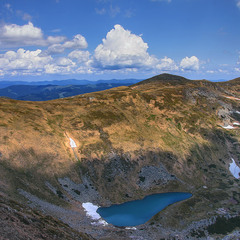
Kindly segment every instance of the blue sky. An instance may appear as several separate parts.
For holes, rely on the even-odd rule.
[[[240,76],[240,30],[239,26],[240,20],[240,0],[17,0],[0,0],[0,80],[23,80],[32,81],[75,78],[92,80],[118,78],[118,79],[133,78],[144,79],[165,72],[184,76],[193,79],[207,79],[211,80],[224,79],[231,79]]]

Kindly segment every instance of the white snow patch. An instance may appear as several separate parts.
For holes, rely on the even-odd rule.
[[[227,210],[224,208],[218,208],[216,212],[221,215],[227,214]]]
[[[233,122],[233,125],[240,126],[240,123],[238,122]]]
[[[72,138],[68,138],[70,139],[70,145],[72,148],[76,148],[77,146],[75,142]]]
[[[228,126],[222,126],[223,128],[228,129],[234,129],[234,127],[230,125],[226,125]]]
[[[233,176],[238,179],[240,178],[239,173],[240,175],[240,169],[236,164],[234,159],[232,158],[231,158],[233,162],[231,163],[230,164],[229,169]]]
[[[240,111],[236,111],[237,114],[240,114]]]
[[[86,215],[90,217],[94,220],[98,220],[102,217],[96,212],[99,207],[98,206],[93,204],[89,202],[86,203],[82,203],[82,205],[86,212]]]
[[[103,220],[99,220],[96,222],[92,222],[91,225],[99,226],[100,225],[106,226],[109,224],[105,221]]]
[[[101,220],[101,216],[97,213],[97,209],[100,207],[89,202],[85,202],[87,203],[82,203],[82,206],[85,210],[86,211],[86,215],[90,217],[92,219],[98,222],[94,222],[91,224],[96,225],[108,225],[108,223],[102,219]]]
[[[204,189],[207,189],[207,186],[203,186]]]
[[[124,229],[131,230],[137,230],[137,228],[135,227],[127,227]]]
[[[231,99],[237,100],[240,101],[240,99],[239,98],[226,96],[226,98]]]

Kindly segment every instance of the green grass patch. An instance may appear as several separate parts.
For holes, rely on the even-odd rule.
[[[156,115],[152,114],[146,119],[150,121],[155,121],[156,117]]]

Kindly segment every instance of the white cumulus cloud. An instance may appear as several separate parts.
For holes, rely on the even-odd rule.
[[[2,69],[3,73],[3,74],[7,74],[18,73],[18,74],[29,73],[43,72],[46,64],[47,64],[52,61],[52,57],[50,56],[41,56],[42,50],[38,49],[34,51],[30,51],[21,48],[16,51],[8,51],[4,54],[0,55],[0,69]]]
[[[46,40],[47,43],[50,44],[54,44],[62,42],[66,40],[66,37],[62,36],[48,36]]]
[[[157,69],[163,71],[174,71],[178,70],[178,67],[174,61],[174,60],[165,56],[164,58],[160,60],[160,61],[156,66]]]
[[[45,72],[48,74],[55,74],[61,72],[59,67],[57,65],[53,64],[48,64],[43,68],[45,68]]]
[[[40,40],[42,40],[43,36],[42,30],[40,28],[34,27],[32,23],[30,21],[28,24],[21,26],[15,24],[5,25],[0,29],[0,41],[3,43],[15,43],[18,41],[22,42],[25,44],[27,44],[33,41]]]
[[[71,67],[76,65],[75,62],[74,63],[71,59],[64,57],[60,57],[62,58],[57,59],[56,64],[59,66],[63,66],[64,67],[68,66]]]
[[[54,54],[63,53],[65,49],[62,45],[63,44],[51,44],[53,45],[49,46],[46,52],[48,54]]]
[[[67,62],[63,63],[66,65],[58,65],[55,63],[45,65],[45,73],[50,74],[66,74],[73,73],[75,72],[73,68],[75,65],[69,62],[70,64],[71,65],[67,65]]]
[[[62,53],[67,49],[84,49],[88,47],[88,44],[86,40],[82,35],[78,34],[71,40],[63,42],[65,43],[59,44],[61,43],[55,44],[51,44],[53,45],[49,46],[46,52],[48,53],[46,54],[53,54]]]
[[[90,52],[85,51],[75,50],[70,53],[68,57],[64,57],[54,58],[52,56],[45,54],[42,50],[38,49],[34,51],[26,50],[21,48],[16,51],[8,51],[3,54],[0,54],[0,76],[9,75],[36,75],[45,74],[43,73],[52,74],[59,74],[82,73],[92,73],[91,66]]]
[[[199,59],[195,56],[191,56],[193,57],[186,57],[182,59],[180,63],[180,68],[181,66],[182,70],[188,70],[195,71],[199,70],[200,66],[200,64]]]
[[[50,56],[42,54],[42,50],[39,49],[35,51],[31,51],[20,48],[16,51],[8,51],[4,54],[0,55],[0,69],[2,69],[1,75],[27,75],[25,74],[34,75],[47,73],[50,74],[54,74],[58,73],[62,74],[66,74],[74,72],[77,67],[76,63],[69,58],[65,57],[54,59]]]
[[[65,37],[61,36],[49,36],[46,38],[44,38],[44,34],[40,28],[34,26],[33,23],[29,22],[30,23],[21,26],[16,24],[7,24],[0,27],[0,45],[7,46],[47,46],[47,45],[59,43],[65,40]]]
[[[94,57],[94,61],[95,67],[99,68],[112,70],[116,70],[124,68],[138,68],[147,67],[152,68],[153,65],[156,64],[157,60],[156,58],[149,55],[147,51],[148,49],[148,44],[144,42],[141,37],[131,33],[129,30],[125,30],[121,25],[115,25],[113,29],[107,33],[106,38],[102,40],[102,44],[99,44],[95,50]]]
[[[75,50],[71,52],[68,55],[68,57],[71,59],[75,59],[80,63],[85,63],[89,61],[90,59],[90,53],[87,51],[77,50]]]
[[[66,41],[63,45],[64,48],[69,49],[80,49],[78,48],[83,49],[88,47],[88,45],[86,40],[82,35],[78,34],[75,36],[74,36],[73,40],[69,41]]]

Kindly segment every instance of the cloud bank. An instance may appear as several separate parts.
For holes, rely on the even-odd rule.
[[[5,25],[0,28],[0,46],[11,46],[16,47],[20,46],[19,50],[11,51],[7,51],[3,54],[0,54],[0,75],[28,75],[55,74],[79,74],[86,73],[90,74],[94,73],[117,72],[127,72],[131,71],[159,73],[161,72],[192,71],[200,71],[200,60],[195,56],[185,57],[178,62],[166,56],[160,59],[148,52],[149,48],[148,44],[143,40],[142,36],[135,34],[118,24],[106,34],[106,36],[102,41],[95,49],[92,54],[86,50],[88,44],[84,36],[77,34],[70,40],[63,36],[45,36],[42,30],[30,23],[21,26],[14,24],[9,24]],[[37,50],[31,50],[23,49],[29,46],[38,46]]]

